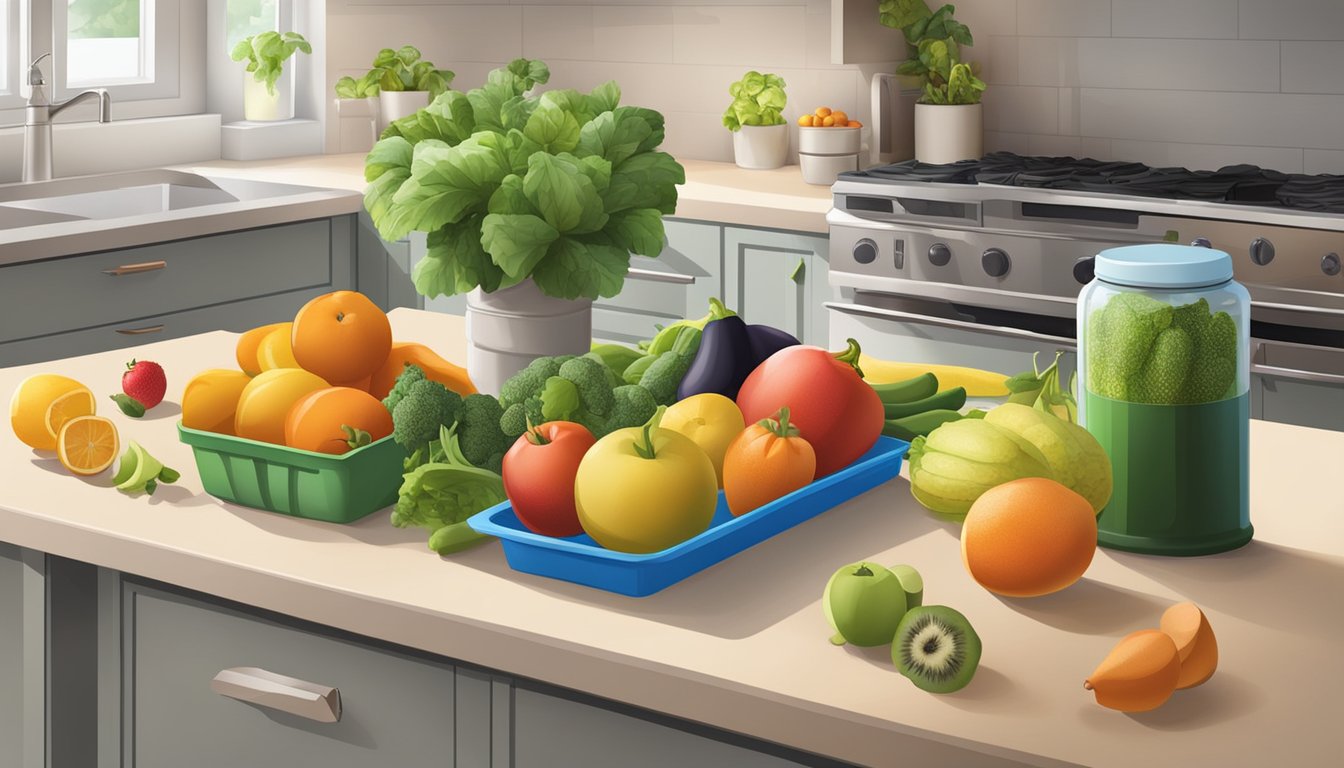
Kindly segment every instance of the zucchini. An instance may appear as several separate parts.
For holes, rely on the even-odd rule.
[[[909,442],[919,436],[927,437],[933,430],[945,423],[963,418],[962,414],[955,410],[945,409],[936,409],[919,413],[899,419],[887,420],[884,424],[882,434]]]
[[[956,387],[919,400],[905,403],[884,403],[884,412],[887,419],[898,419],[926,411],[942,409],[957,411],[965,405],[967,394],[964,387]]]
[[[925,373],[909,379],[891,383],[871,384],[872,388],[877,392],[884,404],[894,404],[914,402],[931,396],[937,393],[939,385],[937,378],[933,373]]]

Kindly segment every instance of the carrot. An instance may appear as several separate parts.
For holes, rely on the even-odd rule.
[[[735,516],[742,515],[803,487],[812,481],[816,470],[816,457],[812,446],[800,436],[798,429],[789,423],[789,408],[783,406],[773,419],[764,419],[742,431],[727,447],[723,465],[723,487],[729,510]]]

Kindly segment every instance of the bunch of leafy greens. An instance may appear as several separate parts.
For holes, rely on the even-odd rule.
[[[879,19],[883,25],[902,30],[910,50],[909,58],[898,66],[896,73],[920,77],[923,94],[919,101],[926,104],[957,105],[978,103],[987,85],[976,76],[973,65],[960,61],[960,45],[973,46],[973,39],[968,27],[952,18],[956,6],[944,5],[932,12],[924,0],[882,0],[879,4]]]
[[[1067,389],[1060,386],[1059,362],[1064,352],[1057,350],[1054,362],[1042,372],[1037,363],[1037,355],[1033,354],[1033,369],[1018,374],[1004,381],[1010,393],[1006,402],[1026,405],[1070,423],[1077,423],[1076,382],[1076,372],[1071,378]]]
[[[281,74],[284,62],[298,51],[311,54],[312,50],[311,46],[300,33],[267,31],[243,39],[232,49],[231,58],[235,61],[247,61],[246,71],[252,73],[256,82],[265,82],[269,94],[276,94],[275,85]]]
[[[767,126],[783,124],[784,120],[781,113],[787,102],[785,81],[777,75],[749,71],[738,81],[730,85],[728,90],[733,100],[723,114],[723,125],[733,131],[739,131],[742,125],[757,126]]]
[[[367,157],[365,205],[384,239],[395,241],[414,231],[427,232],[427,252],[412,275],[418,293],[429,297],[467,292],[477,287],[489,293],[531,278],[544,294],[563,299],[609,297],[620,292],[632,252],[652,257],[661,253],[664,234],[662,216],[676,211],[677,185],[685,182],[684,169],[668,154],[654,150],[664,139],[664,118],[657,111],[619,105],[620,90],[612,81],[584,93],[567,89],[528,95],[532,88],[549,80],[549,70],[543,62],[520,59],[490,73],[484,86],[464,93],[448,89],[422,111],[392,123]]]

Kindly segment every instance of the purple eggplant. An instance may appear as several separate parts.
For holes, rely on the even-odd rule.
[[[739,315],[731,314],[711,321],[704,327],[699,348],[693,362],[678,387],[676,397],[680,400],[698,394],[713,392],[734,399],[747,376],[754,370],[755,364],[748,327]]]
[[[788,347],[801,345],[801,341],[792,335],[782,330],[763,324],[748,325],[747,328],[754,364],[758,365],[777,352]]]

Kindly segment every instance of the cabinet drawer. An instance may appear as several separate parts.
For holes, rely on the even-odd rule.
[[[131,687],[123,713],[126,765],[141,768],[280,766],[324,768],[364,768],[376,764],[403,768],[451,766],[454,752],[454,668],[330,637],[127,582],[122,614],[130,623],[122,677]],[[214,693],[211,682],[221,670],[252,666],[280,675],[339,690],[341,706],[339,722],[322,722]]]
[[[0,342],[34,337],[330,283],[332,279],[332,221],[318,220],[225,234],[212,237],[26,263],[0,268]]]

